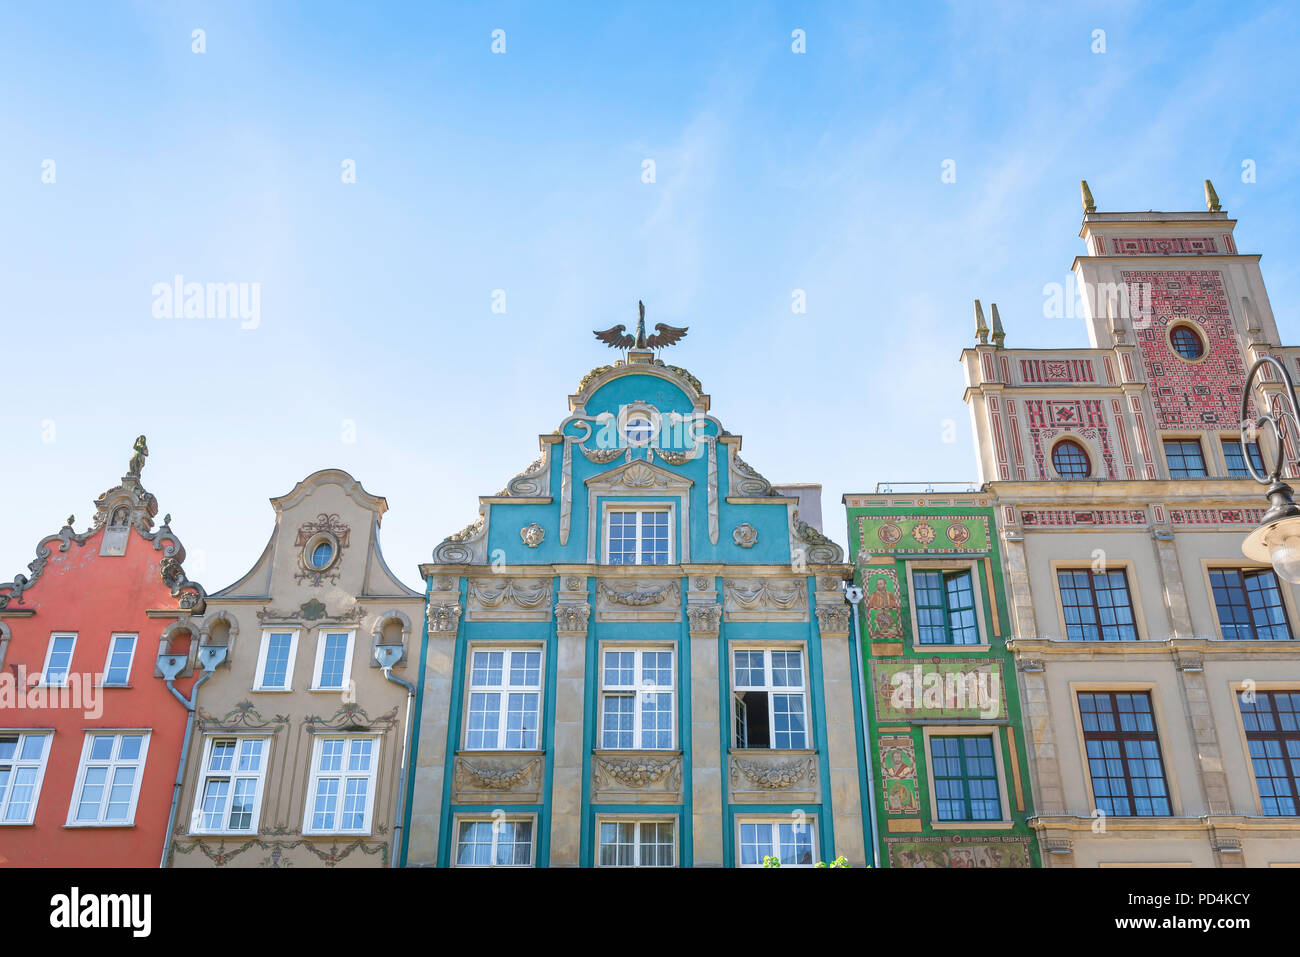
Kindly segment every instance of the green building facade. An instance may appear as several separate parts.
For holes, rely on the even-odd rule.
[[[850,556],[863,597],[858,606],[867,692],[867,736],[875,810],[877,851],[881,867],[1040,867],[1039,852],[1029,822],[1033,809],[1015,667],[1005,642],[1010,632],[994,513],[989,497],[982,492],[934,493],[928,489],[916,494],[885,492],[845,495]]]

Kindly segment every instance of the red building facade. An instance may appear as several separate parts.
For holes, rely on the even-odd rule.
[[[169,515],[155,531],[156,499],[139,482],[148,447],[141,435],[122,482],[96,499],[92,527],[79,534],[72,529],[74,518],[39,544],[29,573],[0,586],[0,866],[157,866],[161,860],[188,712],[168,688],[157,667],[160,652],[186,656],[174,687],[187,696],[196,680],[197,627],[190,618],[203,612],[205,594],[201,586],[188,580],[183,569],[184,549],[168,525]]]

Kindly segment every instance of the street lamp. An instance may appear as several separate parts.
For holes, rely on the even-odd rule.
[[[1300,509],[1293,501],[1293,488],[1280,478],[1285,459],[1280,417],[1289,414],[1294,425],[1300,428],[1300,414],[1293,382],[1284,364],[1271,355],[1265,355],[1254,362],[1248,373],[1242,396],[1241,425],[1242,455],[1250,474],[1258,482],[1267,486],[1266,495],[1270,506],[1263,516],[1260,526],[1251,533],[1243,544],[1242,550],[1246,557],[1259,562],[1269,562],[1280,577],[1294,584],[1300,584]],[[1261,367],[1267,364],[1276,369],[1286,387],[1285,393],[1281,393],[1282,407],[1277,416],[1268,413],[1258,416],[1253,423],[1247,417],[1252,384]],[[1271,427],[1274,439],[1276,464],[1267,474],[1257,473],[1249,452],[1248,444],[1251,433],[1255,433],[1266,424]],[[1265,464],[1263,447],[1259,445],[1261,464]]]

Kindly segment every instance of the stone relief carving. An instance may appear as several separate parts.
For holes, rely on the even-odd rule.
[[[538,497],[547,495],[549,486],[549,473],[547,456],[544,452],[520,473],[510,480],[505,488],[498,493],[498,497]]]
[[[521,528],[520,534],[523,544],[530,548],[536,548],[541,544],[545,537],[545,529],[535,522]]]
[[[593,775],[592,782],[594,790],[606,789],[618,785],[628,788],[640,790],[661,782],[672,792],[681,788],[681,761],[675,756],[662,760],[649,759],[615,760],[597,756],[593,760]]]
[[[758,539],[758,533],[756,529],[748,523],[741,523],[734,528],[733,536],[733,540],[736,545],[742,548],[748,549],[753,547],[756,543]]]
[[[793,580],[757,579],[747,580],[726,579],[723,584],[727,600],[744,609],[756,610],[767,607],[784,610],[807,607],[806,590],[802,581]]]
[[[557,632],[566,635],[585,635],[591,610],[590,605],[586,603],[563,603],[555,605],[555,616],[557,624]]]
[[[731,778],[733,786],[739,787],[747,780],[751,786],[764,790],[785,790],[793,788],[802,781],[806,781],[809,788],[816,788],[816,759],[811,757],[780,763],[762,763],[733,757],[731,763]]]
[[[339,559],[350,543],[350,526],[342,522],[337,514],[325,513],[321,512],[314,520],[299,525],[294,544],[299,550],[298,559],[298,569],[293,578],[298,583],[306,582],[317,587],[327,581],[332,584],[337,584],[339,576]],[[309,565],[304,550],[313,538],[321,534],[325,534],[333,538],[338,550],[325,568],[314,568]]]
[[[843,549],[819,531],[801,520],[797,510],[794,510],[792,516],[793,537],[805,547],[806,560],[813,564],[837,564],[843,561]]]
[[[476,556],[481,559],[486,556],[480,554],[486,543],[486,518],[481,512],[477,519],[460,531],[446,538],[434,550],[433,556],[436,563],[457,564],[474,564]]]
[[[366,614],[364,607],[354,603],[348,611],[341,611],[334,615],[330,615],[326,605],[313,597],[296,609],[280,610],[265,606],[256,613],[258,619],[265,624],[303,621],[308,622],[345,622],[360,621]]]
[[[462,757],[457,757],[455,779],[458,787],[503,791],[515,790],[530,779],[541,760],[535,757],[521,765],[505,765],[494,767],[473,763]]]
[[[687,611],[689,621],[689,629],[691,634],[717,634],[720,626],[721,614],[721,606],[717,604],[697,604],[688,606]]]
[[[677,598],[680,593],[679,581],[673,579],[657,585],[645,586],[640,583],[634,583],[630,589],[615,588],[610,582],[603,580],[598,581],[598,586],[601,593],[609,603],[633,607],[640,607],[663,603]]]
[[[776,495],[770,482],[740,458],[737,450],[732,447],[730,457],[729,491],[733,496],[746,497],[767,497]]]
[[[598,449],[589,449],[584,445],[578,445],[579,449],[588,460],[596,464],[607,464],[626,454],[630,454],[630,449],[622,448]]]
[[[509,578],[502,581],[491,579],[471,579],[467,584],[467,592],[471,599],[484,607],[497,608],[510,604],[521,608],[532,609],[538,608],[549,601],[552,582],[548,579],[537,579],[533,580]]]
[[[846,604],[839,605],[825,604],[819,601],[816,611],[820,633],[828,636],[848,633],[850,625],[850,607]]]
[[[436,604],[430,603],[427,614],[428,625],[430,632],[453,633],[457,632],[459,619],[463,610],[461,605],[456,603],[446,603]]]

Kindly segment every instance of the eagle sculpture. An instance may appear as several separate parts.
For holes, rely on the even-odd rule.
[[[645,333],[644,304],[638,300],[639,315],[636,336],[626,333],[626,327],[623,323],[603,331],[594,331],[595,337],[612,348],[621,349],[656,349],[674,345],[687,334],[688,327],[675,327],[661,323],[655,323],[656,334],[647,337]]]

